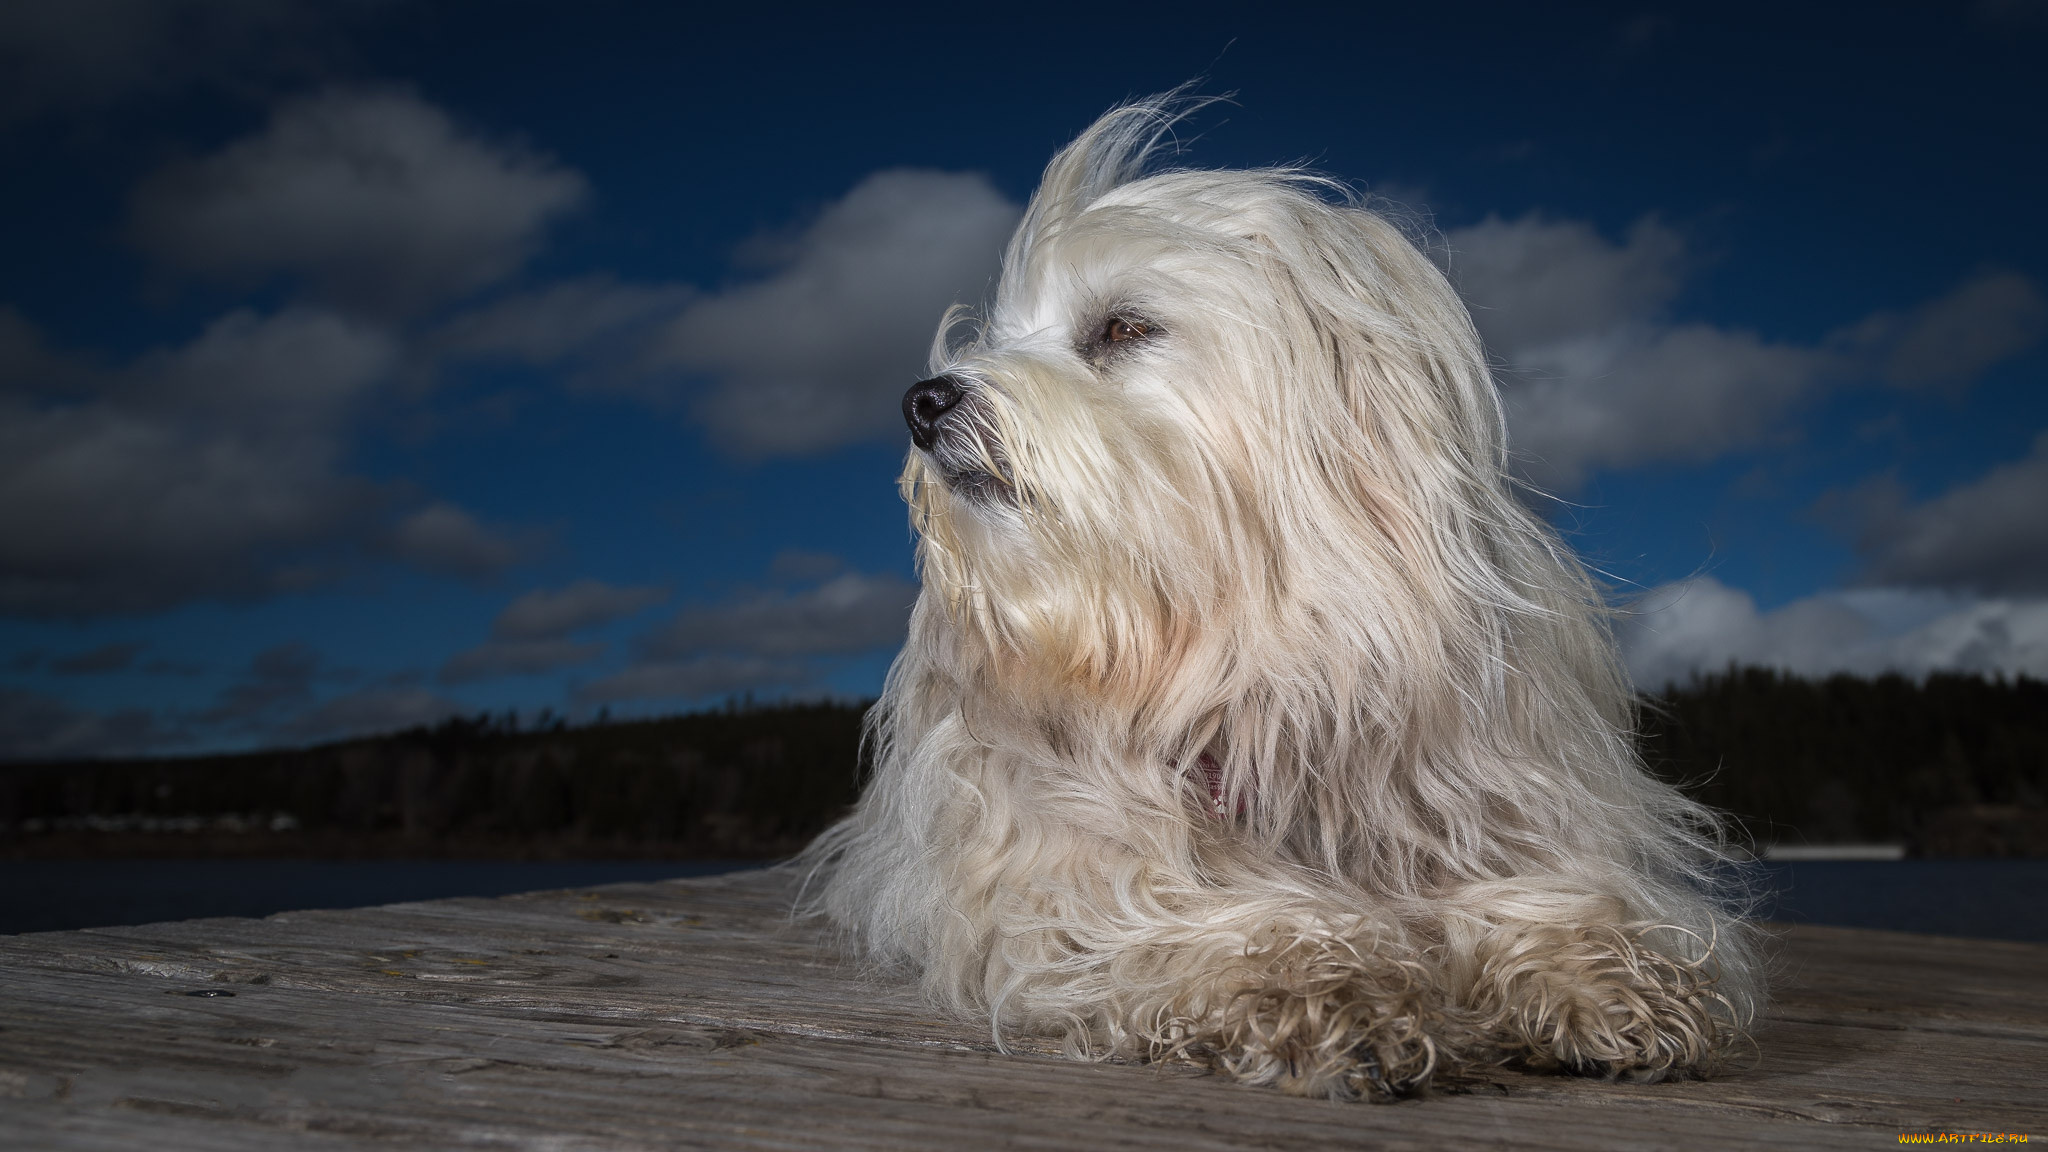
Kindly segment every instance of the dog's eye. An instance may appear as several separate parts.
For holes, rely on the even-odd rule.
[[[1141,320],[1122,316],[1112,316],[1107,320],[1099,338],[1100,342],[1106,344],[1120,344],[1136,342],[1145,338],[1152,333],[1151,325]]]

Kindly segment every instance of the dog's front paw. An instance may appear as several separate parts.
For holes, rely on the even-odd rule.
[[[1740,1036],[1734,1007],[1719,993],[1705,963],[1677,960],[1643,946],[1640,934],[1609,926],[1573,929],[1537,928],[1487,959],[1476,992],[1477,1007],[1505,1060],[1531,1068],[1646,1083],[1713,1072]]]
[[[1229,973],[1220,987],[1184,1002],[1152,1036],[1152,1055],[1186,1057],[1227,1072],[1247,1083],[1273,1086],[1293,1095],[1386,1101],[1423,1091],[1445,1057],[1434,1031],[1444,1023],[1437,992],[1421,965],[1362,953],[1338,943],[1311,948],[1248,954],[1245,965]]]

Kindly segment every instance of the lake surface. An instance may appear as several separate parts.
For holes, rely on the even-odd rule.
[[[494,896],[526,891],[707,875],[762,865],[760,861],[124,860],[0,860],[0,933],[56,930],[214,916],[261,916],[294,909],[340,908],[461,896]],[[1765,861],[1757,867],[1768,896],[1760,911],[1773,919],[1957,936],[2048,942],[2048,860],[1903,860],[1899,861]]]
[[[1759,912],[1771,919],[1952,936],[2048,942],[2048,860],[1932,860],[1764,861],[1758,866],[1768,895]]]
[[[568,861],[245,859],[116,859],[108,860],[0,860],[0,934],[133,924],[217,916],[260,917],[287,910],[344,908],[455,897],[493,897],[520,892],[709,875],[764,865],[763,861]]]

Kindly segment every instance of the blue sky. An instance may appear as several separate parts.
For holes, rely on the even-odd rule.
[[[1635,607],[1621,629],[1630,665],[1648,685],[1741,660],[1808,672],[1955,669],[2048,674],[2048,231],[2042,223],[2048,10],[2031,0],[1910,6],[1431,5],[1152,10],[1036,6],[1029,20],[993,12],[766,9],[708,18],[680,5],[142,0],[24,0],[0,18],[0,757],[187,751],[323,739],[481,709],[649,715],[728,699],[874,693],[915,589],[907,524],[892,483],[906,443],[896,410],[945,304],[980,297],[1002,241],[1049,154],[1110,104],[1190,80],[1236,95],[1187,126],[1183,164],[1305,163],[1430,221],[1432,250],[1469,300],[1499,367],[1520,466],[1560,525]]]

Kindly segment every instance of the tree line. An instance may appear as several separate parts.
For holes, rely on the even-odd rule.
[[[302,748],[195,757],[0,765],[0,851],[68,853],[95,845],[110,852],[297,853],[328,855],[641,856],[762,858],[789,855],[848,807],[858,792],[863,704],[816,703],[753,707],[573,727],[556,721],[522,727],[515,716],[478,715],[388,735]],[[177,824],[171,818],[196,814],[217,819]]]
[[[522,726],[515,717],[476,716],[374,738],[233,755],[0,764],[0,851],[15,854],[219,854],[776,857],[794,852],[853,803],[862,776],[861,704],[818,703],[741,707],[655,719],[570,725],[554,720]],[[2048,682],[1963,675],[1803,678],[1745,667],[1707,676],[1643,702],[1641,740],[1651,769],[1733,818],[1734,834],[1744,844],[1897,842],[1922,855],[2048,856]]]
[[[1901,842],[1912,854],[1935,856],[2048,856],[2048,682],[2025,676],[2011,678],[1939,673],[1918,681],[1901,676],[1803,678],[1761,668],[1740,668],[1700,678],[1645,702],[1642,731],[1644,753],[1652,768],[1697,798],[1733,816],[1738,836],[1749,843]]]

